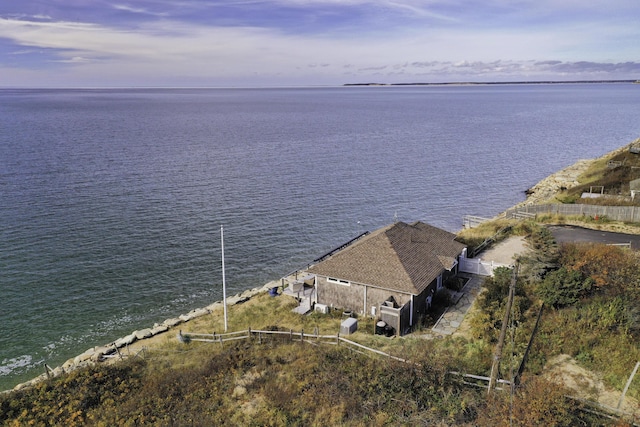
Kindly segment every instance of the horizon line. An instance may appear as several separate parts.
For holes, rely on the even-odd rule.
[[[389,83],[379,82],[367,82],[332,84],[285,85],[261,86],[257,85],[253,86],[145,86],[130,85],[124,86],[0,86],[0,90],[123,90],[132,89],[151,90],[164,89],[162,90],[177,89],[271,89],[294,88],[331,88],[361,86],[436,86],[459,85],[513,85],[556,84],[581,84],[623,83],[640,84],[640,79],[590,79],[588,80],[531,80],[509,81],[459,81],[437,82],[393,82]]]

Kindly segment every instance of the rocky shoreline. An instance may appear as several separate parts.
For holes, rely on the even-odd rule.
[[[84,367],[103,362],[119,355],[121,349],[139,341],[143,341],[165,333],[179,325],[223,309],[223,301],[217,301],[207,306],[189,311],[189,313],[165,320],[161,323],[156,323],[152,327],[134,331],[130,334],[105,345],[90,348],[81,354],[69,359],[60,366],[51,369],[45,364],[46,372],[26,382],[17,385],[11,390],[4,391],[3,393],[20,390],[31,387],[47,379],[60,376]],[[257,295],[267,292],[273,287],[281,285],[279,280],[270,282],[261,287],[254,288],[226,298],[227,306],[231,306],[245,302]]]
[[[591,159],[581,159],[569,166],[544,178],[532,187],[526,190],[527,198],[522,202],[515,205],[514,207],[518,207],[530,205],[540,204],[552,201],[558,193],[565,190],[579,185],[578,178],[584,173],[596,162],[603,159],[609,158],[629,149],[636,141],[617,149],[611,151],[597,158]]]

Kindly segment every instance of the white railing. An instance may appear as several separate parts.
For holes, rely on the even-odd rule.
[[[506,267],[510,268],[512,266],[509,265],[492,261],[484,261],[480,258],[460,258],[459,269],[462,272],[479,275],[486,276],[492,276],[495,269],[499,267]]]

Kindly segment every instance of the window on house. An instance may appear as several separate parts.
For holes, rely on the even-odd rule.
[[[350,286],[350,282],[345,280],[334,278],[328,277],[327,280],[328,282],[342,285],[346,286]]]

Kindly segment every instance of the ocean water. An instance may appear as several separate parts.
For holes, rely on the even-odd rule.
[[[524,191],[544,177],[580,159],[598,156],[640,137],[640,84],[568,84],[435,87],[362,87],[259,89],[0,90],[0,385],[4,390],[44,372],[44,363],[54,367],[84,350],[221,299],[220,226],[224,224],[226,277],[229,295],[278,278],[366,230],[372,230],[392,222],[422,220],[454,232],[461,228],[462,215],[494,216],[524,199]]]

